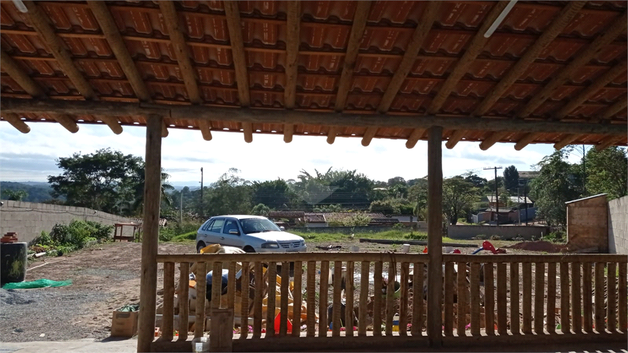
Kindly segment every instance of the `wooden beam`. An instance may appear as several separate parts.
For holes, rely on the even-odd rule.
[[[52,118],[54,119],[66,129],[72,133],[76,133],[79,129],[75,120],[69,117],[68,115],[64,114],[51,114]]]
[[[509,132],[507,131],[495,131],[482,141],[480,145],[480,149],[485,150],[489,149],[491,147],[509,134]]]
[[[454,148],[459,141],[463,138],[466,132],[465,130],[455,130],[449,138],[446,144],[446,148],[450,149]]]
[[[406,142],[406,147],[409,149],[413,148],[425,133],[426,129],[414,129]]]
[[[5,72],[29,94],[34,97],[38,98],[42,98],[46,97],[46,93],[44,91],[5,51],[1,49],[0,64]]]
[[[442,172],[442,134],[443,128],[439,126],[435,126],[429,129],[428,138],[428,254],[429,258],[427,312],[427,333],[430,346],[438,348],[442,345],[442,311],[443,281],[442,264],[443,260],[442,251],[442,224],[443,220],[442,203],[442,187],[443,183]]]
[[[239,123],[296,124],[343,127],[428,129],[432,126],[441,126],[445,129],[500,131],[532,133],[563,133],[613,135],[626,135],[626,124],[571,123],[567,122],[477,118],[471,117],[414,116],[384,116],[373,114],[353,114],[253,109],[238,109],[211,107],[196,105],[178,105],[91,101],[45,100],[6,98],[2,100],[2,112],[19,113],[27,112],[38,113],[80,115],[122,116],[135,115],[162,114],[174,120],[181,119],[235,122]]]
[[[94,116],[98,119],[102,121],[107,124],[112,131],[116,134],[120,134],[124,131],[123,130],[122,126],[118,123],[118,121],[115,117],[105,116]]]
[[[611,118],[618,113],[623,110],[625,110],[628,104],[628,100],[626,95],[625,94],[622,98],[612,105],[604,110],[599,117],[603,120],[607,120]]]
[[[250,104],[249,81],[247,70],[246,58],[243,45],[242,30],[238,2],[234,1],[223,1],[226,17],[228,27],[236,78],[240,103],[242,107],[248,107]]]
[[[20,119],[19,115],[12,113],[2,113],[4,120],[8,122],[15,128],[19,131],[25,134],[29,132],[30,132],[30,127]]]
[[[348,41],[346,55],[345,54],[341,77],[338,85],[338,89],[335,104],[335,111],[341,111],[345,108],[347,97],[351,87],[355,64],[366,25],[371,5],[371,1],[361,1],[358,2],[352,25],[350,36]]]
[[[162,119],[161,137],[164,138],[168,136],[169,134],[168,128],[164,120]]]
[[[335,139],[337,135],[337,127],[331,126],[330,126],[328,131],[327,138],[327,143],[331,145],[332,144],[335,142]]]
[[[529,133],[525,135],[515,144],[515,149],[518,151],[522,149],[528,145],[536,140],[540,134],[538,133]]]
[[[530,115],[543,103],[550,98],[554,91],[565,83],[582,67],[591,61],[603,48],[611,43],[615,38],[626,30],[627,14],[625,11],[601,34],[585,49],[580,51],[574,55],[573,59],[567,66],[560,70],[557,74],[553,75],[549,83],[529,101],[524,108],[520,110],[517,116],[523,118]]]
[[[73,62],[70,54],[66,48],[65,44],[56,34],[50,24],[50,20],[34,2],[30,1],[23,1],[29,11],[25,14],[30,20],[31,24],[41,37],[42,41],[46,44],[52,54],[55,58],[62,69],[64,74],[67,75],[73,84],[84,97],[89,100],[97,98],[96,94],[87,80],[82,75]]]
[[[369,146],[370,143],[373,138],[376,134],[378,130],[378,128],[376,127],[368,127],[365,132],[362,139],[361,144],[366,147]]]
[[[419,53],[428,34],[432,27],[433,23],[437,18],[440,2],[434,1],[426,2],[426,7],[413,34],[410,42],[407,47],[400,64],[396,70],[381,100],[377,110],[382,114],[388,111],[401,86],[415,63]]]
[[[554,144],[554,149],[559,150],[575,141],[581,135],[575,134],[567,134],[558,142]]]
[[[209,141],[212,139],[211,128],[210,122],[207,120],[200,120],[199,123],[199,128],[201,131],[204,140]]]
[[[161,132],[163,121],[162,115],[150,115],[147,120],[146,132],[144,206],[141,267],[140,298],[142,309],[139,313],[138,333],[137,352],[151,352],[151,344],[154,338],[157,279],[157,260],[160,206],[161,184],[161,147],[162,143]]]
[[[534,61],[546,47],[550,45],[553,41],[573,19],[584,5],[587,1],[574,1],[567,4],[560,12],[548,27],[543,31],[541,35],[519,60],[503,77],[500,81],[489,93],[474,110],[473,115],[478,116],[484,115],[515,82]]]
[[[242,127],[243,129],[245,142],[250,143],[252,142],[253,138],[252,136],[253,132],[252,123],[250,122],[242,122]]]
[[[94,16],[98,22],[102,31],[118,62],[135,93],[138,98],[142,101],[149,102],[151,98],[149,91],[132,58],[123,39],[119,29],[108,8],[104,1],[87,1],[88,4]]]
[[[615,144],[620,141],[623,137],[617,136],[610,136],[603,140],[598,144],[595,147],[597,151],[601,151]]]
[[[286,55],[285,73],[286,81],[284,89],[284,106],[288,109],[294,109],[296,101],[296,90],[298,70],[298,55],[300,40],[300,16],[301,18],[300,2],[292,0],[286,3],[287,7],[287,32]],[[292,141],[294,129],[294,125],[287,123],[284,127],[284,140],[287,144]]]
[[[284,142],[289,143],[292,141],[293,137],[294,129],[294,125],[292,124],[285,124],[284,127]]]
[[[445,82],[439,90],[428,109],[428,114],[434,114],[438,112],[462,77],[467,73],[469,67],[481,52],[485,44],[489,40],[483,36],[488,29],[501,13],[508,4],[507,0],[494,3],[493,7],[487,16],[483,21],[481,26],[466,49],[463,55],[457,63]]]
[[[171,42],[190,100],[194,104],[200,104],[202,101],[198,85],[196,79],[196,72],[190,57],[191,57],[189,49],[182,32],[176,8],[174,2],[170,1],[159,1],[158,3],[166,26],[168,31]]]
[[[621,74],[624,75],[627,68],[627,61],[624,61],[614,66],[584,89],[575,97],[570,99],[568,103],[554,114],[552,115],[557,119],[561,119],[563,118],[582,104],[586,102],[590,97],[597,93]]]

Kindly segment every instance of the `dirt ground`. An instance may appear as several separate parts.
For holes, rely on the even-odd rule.
[[[72,285],[66,287],[23,290],[8,290],[0,289],[0,342],[16,342],[89,338],[103,339],[110,336],[111,317],[113,311],[127,304],[135,304],[139,303],[140,285],[141,243],[116,242],[97,245],[60,257],[38,259],[29,264],[26,280],[31,281],[44,278],[54,280],[72,280]],[[385,245],[365,243],[359,243],[358,239],[349,239],[341,242],[308,243],[310,251],[323,251],[315,246],[343,246],[333,251],[350,251],[351,246],[358,246],[360,251],[371,251],[378,252],[392,250],[400,251],[401,245]],[[160,243],[158,253],[194,253],[194,244],[190,243]],[[421,252],[424,246],[412,245],[410,252]],[[469,253],[477,248],[459,248],[464,253]],[[522,250],[509,250],[509,253],[522,253]],[[504,246],[504,242],[494,242],[496,246]]]

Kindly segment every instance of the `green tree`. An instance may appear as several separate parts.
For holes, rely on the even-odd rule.
[[[258,215],[268,217],[269,214],[271,209],[267,206],[261,203],[259,203],[251,209],[251,214],[256,215]]]
[[[417,218],[417,220],[426,220],[427,210],[427,179],[416,179],[415,183],[409,188],[408,195],[408,199],[414,206],[413,213]]]
[[[505,168],[503,173],[504,179],[504,185],[505,189],[512,193],[516,194],[517,192],[519,180],[519,174],[515,166],[511,164],[511,166]]]
[[[252,191],[250,182],[238,176],[239,170],[232,167],[225,173],[214,183],[204,191],[204,198],[203,203],[206,216],[212,216],[226,214],[246,214],[252,209],[252,200],[251,202]]]
[[[324,174],[316,170],[314,175],[302,169],[297,181],[291,184],[293,190],[310,209],[317,205],[321,205],[340,204],[343,208],[366,209],[372,200],[374,182],[362,174],[355,171],[334,170],[330,168]]]
[[[291,189],[287,182],[282,179],[272,180],[274,181],[253,182],[252,187],[252,203],[256,205],[260,203],[266,205],[272,209],[277,210],[291,209],[293,204],[296,203],[297,196]]]
[[[473,203],[478,198],[478,189],[474,187],[472,183],[466,180],[461,176],[457,176],[443,180],[443,212],[447,217],[450,224],[455,225],[458,219],[466,213],[470,211]]]
[[[609,199],[619,198],[628,194],[628,160],[627,153],[625,149],[614,146],[607,148],[602,151],[598,152],[595,148],[591,148],[586,154],[587,190],[589,194],[607,193]]]
[[[22,190],[6,190],[4,193],[8,200],[18,201],[22,201],[28,197],[28,193],[26,191]]]

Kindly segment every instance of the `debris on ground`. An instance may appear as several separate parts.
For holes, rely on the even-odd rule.
[[[534,251],[553,253],[559,253],[565,249],[565,245],[559,244],[555,244],[550,242],[544,241],[525,241],[510,246],[506,246],[506,248],[519,249],[519,250]]]
[[[343,247],[340,245],[331,245],[331,244],[327,246],[316,246],[317,249],[326,250],[342,249],[341,248]]]

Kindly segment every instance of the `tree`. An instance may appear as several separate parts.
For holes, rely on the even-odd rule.
[[[28,193],[26,191],[22,190],[6,190],[4,194],[7,198],[7,200],[20,201],[24,200],[28,197]]]
[[[487,185],[488,182],[487,179],[480,177],[474,173],[473,172],[470,172],[463,174],[464,179],[469,182],[473,184],[473,186],[480,189],[484,189]]]
[[[454,177],[443,180],[443,212],[451,224],[454,225],[457,223],[459,217],[470,210],[474,201],[478,195],[478,189],[474,187],[472,183],[466,180],[461,176],[456,176]]]
[[[251,209],[251,214],[256,215],[258,215],[268,217],[269,214],[271,209],[267,206],[261,203],[259,203]]]
[[[517,192],[519,180],[519,174],[515,166],[511,164],[511,166],[505,168],[503,175],[504,175],[504,188],[514,194],[518,193]]]
[[[345,208],[367,209],[372,199],[374,182],[364,175],[355,171],[333,170],[330,168],[324,174],[316,170],[314,175],[302,170],[297,181],[291,184],[293,190],[309,208],[313,207],[320,204],[324,205],[339,204]]]
[[[602,151],[598,152],[595,148],[591,148],[586,155],[587,191],[591,194],[607,193],[609,199],[619,198],[628,194],[628,159],[626,150],[618,147],[610,147]]]
[[[295,203],[296,195],[290,188],[288,184],[282,179],[278,179],[273,181],[253,182],[252,187],[252,203],[257,205],[261,203],[275,210],[291,209],[291,205]]]
[[[205,215],[210,216],[229,214],[246,214],[251,210],[252,206],[251,198],[252,192],[250,182],[238,176],[239,170],[234,168],[230,168],[227,173],[225,173],[205,191],[204,196],[203,204],[205,208]]]
[[[426,220],[427,210],[427,179],[414,179],[417,181],[408,189],[408,199],[414,206],[413,214],[417,217],[417,220]]]

